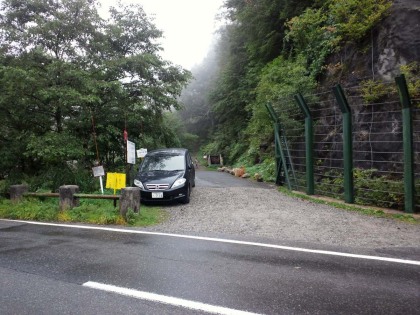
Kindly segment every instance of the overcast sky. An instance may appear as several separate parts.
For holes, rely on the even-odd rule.
[[[194,65],[200,63],[207,53],[211,44],[213,35],[217,27],[215,16],[218,12],[224,0],[123,0],[122,3],[137,3],[142,5],[148,16],[154,15],[156,26],[165,33],[161,43],[164,49],[162,57],[189,70]],[[115,6],[116,2],[112,0],[100,0],[103,10],[111,5]]]

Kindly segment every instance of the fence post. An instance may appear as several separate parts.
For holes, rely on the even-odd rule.
[[[280,149],[278,145],[278,140],[276,139],[280,137],[278,135],[280,127],[279,126],[279,122],[278,118],[273,109],[270,103],[266,103],[265,106],[273,122],[274,131],[275,143],[275,150],[276,170],[276,182],[275,180],[276,185],[280,185],[281,184],[280,180],[280,176],[281,170],[280,171],[281,162]]]
[[[309,108],[306,103],[302,95],[300,94],[295,95],[295,99],[305,116],[305,137],[306,159],[306,177],[307,195],[314,195],[314,174],[313,151],[314,138],[313,133],[313,120]]]
[[[412,114],[412,105],[404,74],[395,78],[402,106],[403,130],[403,139],[404,161],[404,174],[405,212],[410,213],[415,212],[415,199],[414,166],[413,139]]]
[[[341,111],[343,115],[343,147],[344,169],[344,186],[345,202],[350,203],[354,203],[354,193],[353,170],[353,148],[352,137],[352,121],[351,110],[343,91],[341,85],[337,84],[333,89],[333,92],[338,103]]]

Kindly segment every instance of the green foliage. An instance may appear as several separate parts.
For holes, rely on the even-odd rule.
[[[129,139],[139,144],[144,138],[147,145],[172,146],[180,144],[177,136],[163,116],[165,111],[180,108],[177,98],[191,76],[189,72],[162,59],[159,54],[160,47],[156,40],[163,35],[151,21],[139,5],[122,5],[111,9],[109,20],[104,20],[97,14],[98,2],[78,0],[74,1],[60,0],[54,2],[31,0],[20,2],[6,0],[1,3],[0,28],[2,47],[0,54],[0,151],[2,157],[0,164],[0,178],[13,177],[17,174],[36,175],[48,173],[76,160],[80,169],[89,169],[97,158],[109,171],[124,164],[125,145],[122,135],[124,127],[128,131]],[[60,173],[70,173],[65,169]]]
[[[408,214],[389,214],[384,212],[384,211],[373,208],[359,206],[340,202],[328,201],[323,199],[319,199],[314,196],[310,196],[299,193],[293,192],[284,187],[278,187],[279,191],[286,195],[301,199],[307,200],[319,204],[323,204],[332,206],[349,211],[356,211],[362,214],[372,216],[383,218],[390,218],[410,223],[416,224],[420,224],[420,220]]]
[[[258,155],[260,145],[271,143],[273,138],[273,122],[270,118],[265,105],[269,101],[276,110],[283,128],[289,131],[297,129],[301,123],[295,120],[295,115],[300,113],[300,109],[294,100],[286,97],[287,96],[310,91],[314,89],[316,85],[315,81],[312,77],[307,75],[304,57],[298,56],[294,61],[285,59],[284,57],[277,58],[267,65],[262,71],[260,80],[256,90],[256,101],[249,105],[250,110],[252,110],[252,117],[245,132],[250,137],[250,145],[245,155]]]
[[[129,208],[127,211],[126,216],[126,220],[127,224],[132,225],[134,225],[136,221],[136,217],[138,216],[138,213],[136,213],[132,210],[134,209]]]
[[[28,220],[51,221],[55,221],[57,218],[58,208],[57,204],[57,200],[50,199],[45,201],[36,200],[38,199],[27,198],[18,203],[14,203],[9,200],[4,199],[0,199],[0,217],[2,218],[15,219]]]
[[[333,25],[336,27],[338,35],[339,36],[348,41],[356,41],[360,39],[388,13],[393,1],[389,0],[330,0],[328,7],[329,14],[332,20]]]
[[[200,146],[201,140],[199,136],[197,135],[186,132],[184,132],[179,135],[181,146],[188,149],[192,152],[193,152],[197,151]]]
[[[392,2],[388,0],[370,1],[372,0],[330,0],[324,2],[323,6],[319,8],[310,8],[300,15],[291,18],[287,23],[288,29],[286,32],[285,40],[296,54],[304,54],[307,60],[309,71],[315,76],[321,73],[326,59],[332,52],[336,51],[343,42],[358,41],[389,12]]]
[[[241,160],[240,159],[236,165],[236,167],[244,166],[246,171],[246,173],[250,174],[252,178],[256,173],[257,173],[261,175],[262,179],[267,182],[275,182],[275,179],[276,165],[274,157],[270,156],[267,156],[262,162],[258,164],[254,164],[253,161],[246,160],[244,156],[243,156]]]
[[[28,138],[27,150],[24,154],[28,157],[30,157],[42,163],[52,165],[68,160],[80,160],[85,156],[85,152],[79,139],[68,132],[64,132],[60,133],[48,133],[42,136],[37,137],[33,135]]]
[[[108,200],[102,201],[95,201],[84,199],[81,202],[79,207],[76,207],[70,210],[66,210],[65,213],[68,216],[66,221],[71,222],[84,222],[94,224],[117,224],[120,216],[119,213],[118,208],[114,208],[112,202]]]
[[[404,204],[404,182],[400,179],[394,179],[388,175],[378,175],[377,170],[373,169],[364,170],[358,169],[354,169],[354,176],[355,200],[356,204],[369,205],[375,205],[381,207],[392,208],[401,210]]]
[[[79,222],[104,225],[119,225],[148,226],[158,224],[167,218],[167,213],[156,207],[150,207],[141,205],[140,214],[134,214],[132,210],[128,213],[127,222],[119,213],[118,208],[114,208],[112,202],[108,200],[98,200],[82,199],[79,206],[69,210],[59,212],[57,199],[49,198],[42,200],[38,198],[25,198],[19,202],[12,202],[8,200],[0,198],[0,218],[27,220],[44,221],[75,222]]]
[[[316,193],[323,195],[328,196],[339,199],[342,199],[344,195],[344,177],[342,172],[338,170],[329,170],[324,173],[322,177],[316,180],[315,189]]]
[[[401,210],[404,204],[404,184],[402,180],[394,178],[389,175],[382,175],[375,169],[362,169],[354,168],[354,179],[355,201],[356,204],[365,205],[372,205],[381,207],[397,209]],[[325,173],[323,177],[317,181],[315,189],[321,194],[339,199],[343,199],[344,187],[344,178],[342,173],[336,170],[332,170]],[[415,198],[417,198],[416,203],[420,205],[420,195]],[[416,185],[420,185],[420,180],[416,180]]]
[[[93,192],[99,190],[99,184],[97,179],[93,177],[91,169],[85,169],[80,166],[77,162],[71,163],[67,163],[66,165],[54,167],[49,168],[47,171],[42,172],[37,176],[32,177],[29,181],[32,192],[41,189],[50,189],[55,192],[61,186],[67,184],[78,185],[81,191],[88,192]]]
[[[379,102],[384,100],[391,95],[397,93],[397,88],[395,84],[386,83],[382,81],[369,80],[365,80],[360,83],[362,95],[366,103],[372,103]],[[411,99],[417,99],[420,95],[420,62],[413,62],[408,64],[400,66],[400,72],[405,76],[409,93]]]
[[[420,62],[414,62],[404,65],[403,64],[400,68],[401,73],[404,74],[407,82],[408,89],[410,96],[412,99],[419,98],[420,96]],[[420,107],[420,104],[417,105]]]
[[[244,46],[247,50],[247,54],[252,61],[260,62],[264,64],[271,61],[278,56],[283,44],[284,33],[286,28],[285,23],[288,18],[299,14],[306,8],[314,4],[312,0],[269,0],[247,1],[227,0],[224,5],[228,11],[230,20],[239,22],[240,26],[236,31],[238,36],[241,36],[244,40]]]
[[[361,93],[363,98],[365,102],[369,103],[373,103],[378,102],[382,100],[390,94],[396,92],[396,88],[394,87],[381,81],[369,80],[371,79],[363,81],[362,81],[360,85],[361,87]]]
[[[3,195],[4,197],[8,192],[10,185],[9,186],[6,180],[0,180],[0,199]]]
[[[285,39],[296,53],[304,55],[306,59],[310,73],[314,76],[318,75],[321,71],[327,56],[333,52],[337,47],[340,39],[336,32],[336,28],[328,24],[329,17],[325,9],[321,8],[322,9],[308,9],[302,14],[291,19],[287,22],[288,30],[286,34]]]

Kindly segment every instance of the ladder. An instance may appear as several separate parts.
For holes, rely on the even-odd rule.
[[[280,121],[273,108],[270,103],[265,103],[266,107],[274,124],[275,151],[276,167],[276,185],[283,185],[284,181],[287,185],[289,190],[296,186],[296,178],[288,144],[284,131],[281,126]]]

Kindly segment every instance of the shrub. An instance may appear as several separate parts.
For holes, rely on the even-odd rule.
[[[388,96],[388,95],[396,92],[396,87],[392,85],[384,83],[384,82],[372,80],[366,80],[361,82],[361,90],[362,96],[365,102],[369,103],[373,103],[378,102],[382,100]]]

